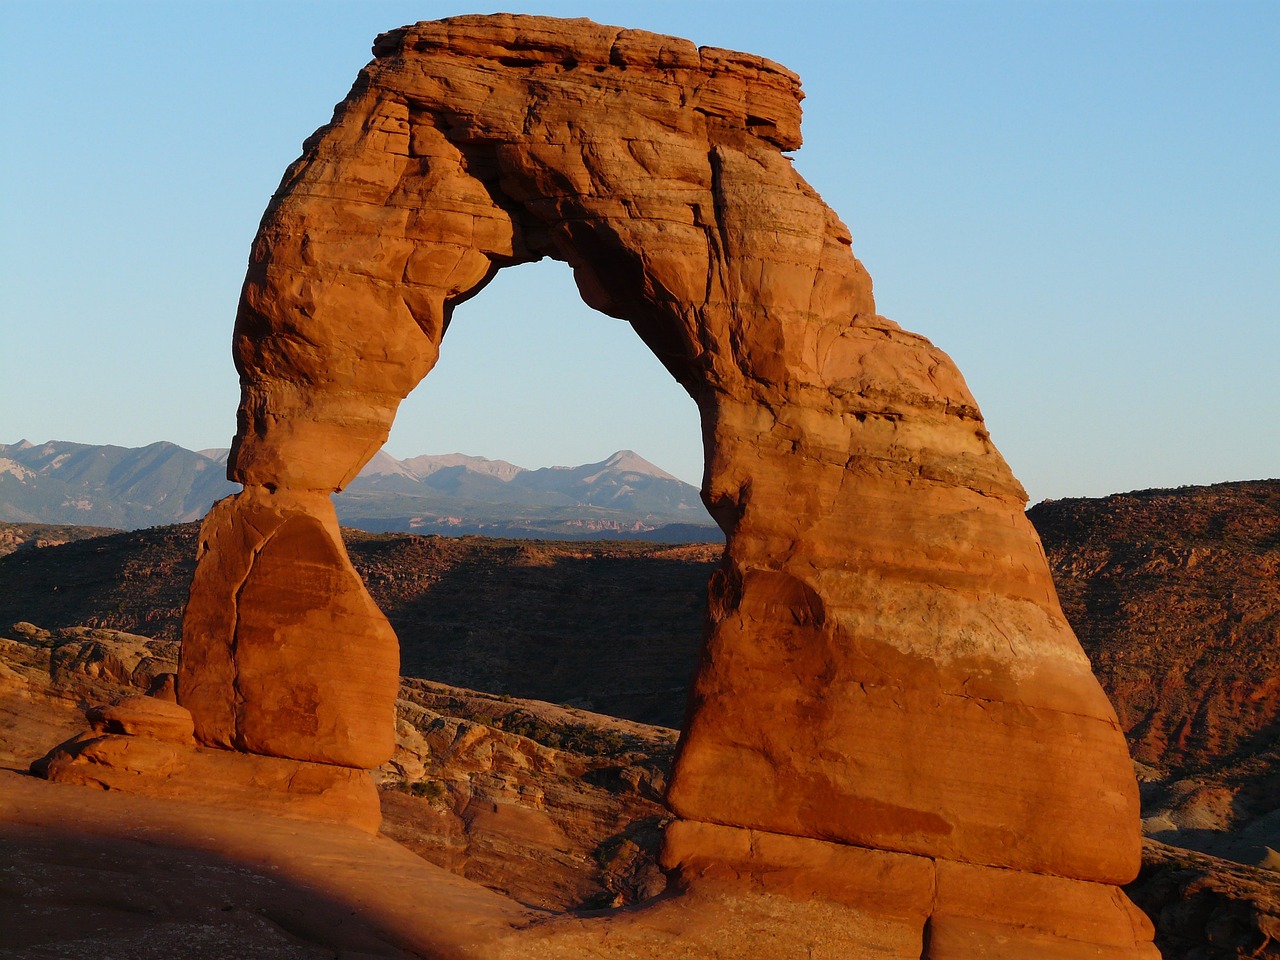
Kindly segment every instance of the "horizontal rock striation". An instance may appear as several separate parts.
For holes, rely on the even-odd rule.
[[[179,691],[202,741],[333,765],[372,766],[389,755],[395,677],[395,637],[366,596],[344,553],[326,496],[349,482],[385,441],[399,402],[432,369],[454,310],[504,266],[551,257],[568,263],[586,303],[629,324],[698,404],[705,443],[704,501],[728,537],[724,559],[710,587],[707,635],[667,802],[684,822],[668,858],[673,864],[739,863],[744,836],[771,836],[768,850],[836,846],[817,865],[895,856],[933,871],[943,900],[922,902],[911,956],[1151,957],[1149,938],[1114,887],[1138,871],[1137,793],[1119,724],[1060,610],[1039,541],[1023,513],[1025,494],[990,441],[975,401],[948,356],[876,313],[869,276],[852,254],[849,230],[795,171],[785,152],[800,147],[797,76],[765,59],[594,23],[501,15],[428,22],[383,34],[349,95],[285,174],[253,244],[233,342],[243,393],[228,475],[246,486],[208,517],[185,624]],[[1047,906],[1060,890],[1108,915],[1093,924]],[[738,873],[808,870],[764,859]],[[869,876],[827,876],[825,883],[866,885]]]

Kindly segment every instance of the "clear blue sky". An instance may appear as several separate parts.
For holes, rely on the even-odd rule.
[[[805,81],[805,143],[796,165],[853,229],[855,251],[873,274],[880,311],[950,352],[979,400],[995,440],[1034,499],[1280,475],[1280,410],[1280,3],[1028,2],[602,3],[529,1],[520,12],[583,17],[763,54],[794,68]],[[493,8],[431,2],[0,2],[0,63],[5,99],[0,218],[0,441],[61,439],[137,446],[165,438],[192,448],[228,445],[238,390],[228,348],[236,301],[255,225],[284,168],[347,91],[378,32],[408,22]],[[387,450],[397,457],[458,451],[535,466],[596,461],[623,446],[696,483],[702,468],[695,410],[625,325],[585,309],[562,266],[545,263],[509,271],[457,314],[437,369],[404,405]]]

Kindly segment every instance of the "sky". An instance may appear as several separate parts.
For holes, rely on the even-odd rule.
[[[874,2],[558,2],[529,0],[511,11],[591,19],[761,54],[800,73],[807,96],[797,168],[851,228],[856,253],[873,275],[879,312],[930,339],[955,359],[984,412],[992,436],[1032,500],[1280,476],[1280,410],[1280,3],[1160,1]],[[471,3],[281,0],[62,3],[0,0],[0,76],[6,100],[0,144],[0,442],[60,440],[138,446],[165,439],[192,449],[229,445],[238,395],[229,337],[255,227],[285,168],[349,89],[377,33],[404,23],[496,9]],[[696,485],[703,462],[695,407],[625,324],[584,307],[564,265],[545,262],[504,271],[481,295],[457,309],[436,368],[402,406],[386,450],[398,458],[455,451],[533,466],[595,462],[626,447]]]

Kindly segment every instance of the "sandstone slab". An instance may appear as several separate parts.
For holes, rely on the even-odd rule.
[[[676,821],[667,831],[662,863],[694,891],[704,884],[727,885],[742,897],[744,891],[785,897],[801,903],[827,902],[842,904],[886,921],[895,920],[915,938],[916,956],[930,960],[1053,958],[1057,960],[1158,960],[1150,921],[1113,885],[987,867],[712,824]]]
[[[194,723],[189,711],[168,700],[142,696],[125,698],[113,704],[91,708],[85,715],[95,733],[136,736],[183,745],[194,745]]]
[[[174,704],[155,700],[153,708],[127,701],[123,704],[89,711],[95,729],[78,735],[32,764],[32,772],[48,780],[242,811],[344,824],[375,833],[381,820],[377,791],[368,772],[345,767],[236,752],[196,745],[191,736],[192,724],[188,712]]]

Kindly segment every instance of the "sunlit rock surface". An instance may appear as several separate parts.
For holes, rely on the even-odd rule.
[[[702,497],[728,536],[725,558],[711,585],[707,637],[667,803],[686,824],[670,832],[666,859],[693,897],[613,922],[613,934],[578,920],[550,926],[524,956],[575,956],[602,935],[629,956],[667,955],[656,931],[681,909],[707,929],[684,940],[701,954],[784,956],[743,933],[775,909],[770,898],[783,897],[795,929],[831,929],[834,955],[851,956],[855,945],[901,957],[1152,957],[1151,933],[1115,888],[1138,871],[1137,790],[1117,720],[1060,610],[1040,543],[1024,514],[1025,494],[990,441],[974,399],[946,354],[876,314],[868,275],[852,254],[850,233],[784,156],[800,146],[798,77],[766,59],[588,22],[499,15],[429,22],[383,34],[351,92],[285,175],[253,245],[233,343],[243,394],[228,475],[246,485],[207,519],[185,629],[178,690],[202,742],[336,766],[371,767],[390,756],[396,669],[395,635],[364,592],[342,546],[327,494],[346,485],[384,442],[400,401],[434,365],[452,310],[504,266],[550,257],[568,262],[586,303],[629,324],[698,403],[707,452]],[[895,907],[849,905],[885,869]],[[733,931],[740,907],[755,919]]]

